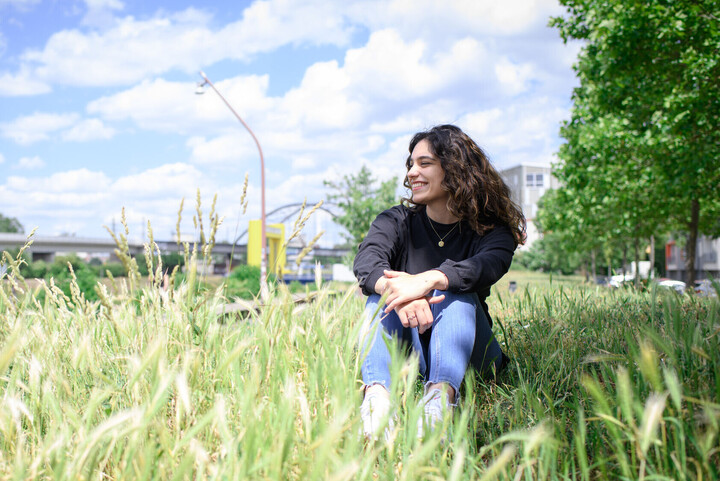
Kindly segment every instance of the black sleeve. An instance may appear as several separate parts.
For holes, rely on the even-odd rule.
[[[510,229],[506,226],[498,226],[474,243],[472,255],[466,259],[461,261],[446,260],[437,268],[447,276],[449,283],[448,290],[455,292],[470,292],[489,287],[497,282],[509,269],[515,248],[515,243]]]
[[[393,262],[398,257],[402,240],[402,228],[406,215],[402,206],[396,206],[379,214],[373,222],[366,236],[360,245],[354,261],[353,270],[364,295],[375,294],[374,287],[378,280],[382,276],[385,269],[394,269]]]

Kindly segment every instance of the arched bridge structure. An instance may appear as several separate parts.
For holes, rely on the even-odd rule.
[[[106,254],[113,255],[117,246],[111,237],[103,238],[92,238],[69,236],[33,236],[31,245],[25,250],[30,255],[32,260],[39,260],[52,261],[58,253],[75,253]],[[302,209],[303,203],[293,203],[278,207],[267,214],[266,218],[267,224],[278,223],[288,224],[285,232],[289,234],[293,223]],[[245,257],[247,245],[239,243],[247,236],[247,228],[231,242],[216,242],[213,251],[214,255],[223,256],[229,265],[231,256],[237,257]],[[19,249],[28,243],[28,237],[24,234],[8,233],[0,233],[0,251]],[[335,257],[339,259],[349,252],[345,249],[315,247],[312,252],[313,256]],[[184,246],[173,240],[166,241],[155,240],[162,253],[184,252]],[[141,256],[144,252],[145,241],[128,239],[128,246],[131,254]],[[338,216],[336,204],[325,203],[317,209],[326,212],[333,219]],[[316,204],[307,202],[305,206],[304,215]],[[303,248],[306,241],[300,236],[300,243]],[[313,221],[312,217],[309,222]]]

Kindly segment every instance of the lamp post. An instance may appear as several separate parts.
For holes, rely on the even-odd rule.
[[[195,94],[203,94],[205,91],[203,87],[207,84],[213,89],[242,125],[251,135],[257,147],[260,156],[261,188],[261,253],[260,294],[263,301],[267,300],[269,293],[267,281],[267,251],[266,226],[265,175],[264,158],[261,146],[257,138],[246,122],[239,115],[206,75],[203,71],[198,72],[203,79],[203,82],[199,82]]]

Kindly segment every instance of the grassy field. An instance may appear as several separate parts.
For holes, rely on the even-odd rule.
[[[193,276],[167,293],[151,286],[135,292],[120,280],[102,292],[101,301],[88,304],[76,290],[70,299],[49,285],[42,305],[18,278],[4,279],[0,295],[0,479],[299,479],[480,479],[525,480],[548,479],[717,479],[720,475],[719,433],[720,429],[720,304],[717,298],[701,299],[662,292],[611,291],[584,285],[580,279],[512,271],[498,283],[489,301],[496,333],[513,361],[495,384],[467,375],[462,404],[445,428],[420,441],[416,435],[419,392],[416,366],[396,355],[394,392],[400,404],[400,423],[390,442],[366,443],[359,435],[360,382],[357,346],[363,302],[352,285],[342,292],[322,288],[312,302],[294,305],[285,289],[275,288],[270,306],[246,318],[217,316],[216,308],[226,301],[220,292],[196,292]],[[514,294],[507,291],[510,279],[519,285]]]

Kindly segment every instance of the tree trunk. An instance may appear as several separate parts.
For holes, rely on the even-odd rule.
[[[593,283],[595,282],[597,264],[596,261],[596,251],[594,248],[591,252],[591,272]]]
[[[650,263],[649,280],[654,279],[655,275],[654,276],[655,258],[655,240],[654,235],[651,235],[650,240]]]
[[[691,218],[688,227],[688,236],[686,248],[686,257],[685,261],[686,273],[686,284],[688,289],[693,289],[696,277],[695,264],[699,223],[699,202],[696,198],[691,201]]]
[[[626,278],[627,255],[627,243],[625,243],[623,247],[623,264],[622,268],[623,282],[625,282]]]
[[[637,289],[640,285],[640,274],[639,261],[640,257],[639,252],[639,243],[640,241],[638,237],[634,237],[634,256],[635,268],[634,287]]]

